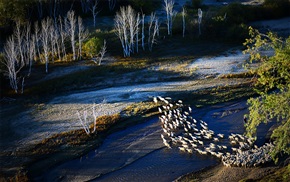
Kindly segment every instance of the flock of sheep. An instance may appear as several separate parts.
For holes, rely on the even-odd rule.
[[[191,115],[192,110],[191,107],[184,107],[182,100],[178,100],[177,102],[171,102],[171,98],[158,96],[153,98],[154,103],[162,102],[162,106],[158,107],[160,113],[159,120],[160,120],[163,132],[161,135],[164,145],[169,148],[176,146],[181,152],[196,153],[203,155],[211,155],[220,159],[225,166],[229,167],[233,166],[254,167],[272,160],[270,153],[274,146],[273,144],[268,143],[258,148],[254,143],[254,139],[240,134],[231,134],[227,137],[223,134],[219,133],[217,134],[212,130],[210,130],[208,125],[205,121],[193,119]]]

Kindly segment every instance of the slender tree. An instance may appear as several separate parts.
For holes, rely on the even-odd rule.
[[[13,36],[12,36],[8,38],[6,43],[4,47],[4,57],[5,55],[4,64],[7,69],[7,73],[10,83],[11,88],[16,92],[14,93],[18,93],[18,74],[23,67],[25,63],[18,59],[19,49],[17,49],[17,44]]]
[[[171,35],[172,34],[172,30],[173,18],[174,17],[176,13],[173,9],[175,1],[173,0],[164,0],[164,4],[165,2],[164,8],[166,12],[166,21],[167,25],[168,35]]]
[[[151,37],[152,39],[151,35],[151,31],[153,24],[154,23],[156,14],[152,12],[150,17],[148,29],[148,46],[150,50],[151,44]]]
[[[144,44],[145,36],[144,26],[145,22],[145,14],[142,14],[142,21],[141,19],[142,25],[142,36],[141,41],[142,39],[142,47],[144,51],[145,49],[145,42]]]
[[[118,11],[115,17],[115,24],[116,34],[119,38],[121,42],[123,50],[124,56],[125,57],[131,56],[130,55],[130,53],[134,53],[134,45],[136,40],[135,36],[137,35],[138,27],[140,23],[138,16],[130,5],[129,7],[121,7],[119,13]]]
[[[49,18],[45,18],[47,19],[43,19],[41,23],[41,33],[40,37],[43,51],[44,56],[44,60],[46,69],[46,73],[48,73],[49,56],[51,46],[50,45],[50,32],[52,24],[52,20]]]
[[[136,51],[138,54],[139,50],[139,25],[141,21],[140,20],[140,15],[138,12],[137,19],[138,24],[136,26]]]
[[[15,39],[17,42],[17,46],[16,46],[18,50],[20,56],[20,60],[24,66],[25,63],[24,52],[23,48],[24,50],[24,43],[23,45],[24,35],[22,31],[21,31],[22,29],[20,20],[18,20],[17,22],[16,20],[16,25],[14,33]]]
[[[198,12],[198,17],[199,31],[199,37],[201,34],[201,28],[200,27],[202,19],[202,11],[199,7]]]
[[[110,11],[113,11],[115,7],[116,3],[116,0],[108,0],[109,8]]]
[[[149,44],[148,47],[149,45],[149,50],[152,51],[153,45],[154,44],[158,43],[156,41],[156,36],[159,30],[159,26],[160,26],[158,22],[158,18],[155,17],[154,23],[154,27],[153,30],[150,40],[151,41],[147,44]]]
[[[60,45],[62,54],[64,61],[68,61],[67,58],[66,50],[65,41],[67,37],[67,32],[65,30],[63,21],[62,17],[59,16],[59,26],[60,42],[61,40]]]
[[[76,52],[75,45],[76,23],[76,19],[74,11],[68,11],[66,21],[66,30],[68,34],[70,37],[71,44],[73,55],[73,60],[76,60]]]
[[[80,1],[81,3],[82,11],[83,13],[87,13],[89,9],[89,0],[82,0]]]
[[[93,17],[94,28],[95,26],[96,28],[96,17],[99,12],[97,11],[98,1],[99,0],[92,0],[90,3],[90,8],[89,8],[92,13]]]
[[[106,51],[107,47],[106,45],[106,41],[105,39],[102,47],[98,55],[97,60],[98,61],[94,61],[96,64],[101,65],[101,63],[107,50]]]
[[[83,42],[87,39],[88,35],[88,31],[84,29],[86,28],[84,27],[82,19],[79,15],[78,20],[78,58],[81,59],[82,57],[82,46]]]
[[[41,55],[40,48],[41,44],[40,46],[40,37],[39,39],[40,35],[40,30],[38,22],[36,21],[34,24],[34,35],[32,36],[36,37],[33,39],[35,40],[36,52],[39,59],[40,59]]]
[[[87,135],[90,135],[91,133],[95,133],[96,129],[96,120],[97,116],[95,110],[95,103],[92,108],[92,112],[93,116],[90,118],[92,118],[94,127],[92,131],[90,129],[90,124],[88,120],[89,118],[87,112],[87,110],[84,111],[82,116],[81,118],[81,114],[77,111],[77,114],[80,122]]]
[[[182,20],[183,24],[183,39],[185,36],[185,29],[186,25],[185,27],[185,21],[186,11],[184,7],[182,9],[182,18],[183,22]]]

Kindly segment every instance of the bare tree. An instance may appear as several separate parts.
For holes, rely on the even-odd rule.
[[[92,59],[93,62],[98,65],[101,65],[101,63],[107,50],[105,49],[107,49],[106,45],[106,41],[105,39],[102,47],[100,51],[99,52],[97,57]]]
[[[123,7],[122,6],[120,12],[117,12],[117,13],[115,17],[115,23],[116,35],[119,37],[123,50],[124,57],[130,56],[130,52],[128,46],[128,34],[126,17],[125,8]]]
[[[58,35],[57,30],[57,26],[54,24],[55,25],[51,24],[51,26],[49,28],[49,36],[50,40],[49,40],[51,48],[50,49],[51,52],[50,53],[52,61],[54,62],[55,59],[58,53],[56,45],[58,41],[57,37]]]
[[[31,38],[31,26],[29,22],[23,29],[23,33],[22,31],[23,37],[23,47],[24,57],[25,65],[29,65],[29,64],[31,60],[31,55],[29,51],[30,50]]]
[[[134,53],[134,45],[136,40],[135,36],[137,35],[138,27],[140,23],[140,21],[138,18],[138,16],[132,8],[133,7],[130,6],[126,7],[121,7],[119,13],[118,11],[115,17],[115,25],[116,33],[120,40],[122,45],[124,56],[125,57],[130,56],[130,53]]]
[[[66,24],[66,31],[67,31],[69,36],[70,36],[71,45],[73,54],[73,60],[76,60],[76,55],[75,42],[76,26],[76,19],[74,11],[68,11],[67,15]]]
[[[20,60],[24,66],[25,62],[24,57],[24,52],[23,48],[24,48],[23,42],[24,38],[23,32],[20,30],[22,29],[20,20],[18,20],[17,22],[16,20],[16,25],[14,33],[15,38],[17,42],[17,44],[16,48],[17,48],[20,56]]]
[[[28,59],[27,57],[28,61],[26,64],[30,67],[29,68],[28,75],[26,76],[30,76],[32,68],[33,61],[35,61],[36,55],[35,37],[36,36],[30,36],[30,38],[25,41],[29,42],[29,45],[27,42],[27,51],[26,49],[28,56],[27,55]]]
[[[17,49],[17,44],[13,36],[12,36],[8,38],[6,43],[4,47],[4,57],[5,55],[4,63],[5,67],[6,65],[7,70],[6,74],[7,74],[9,79],[11,88],[16,92],[14,93],[18,93],[18,75],[17,75],[23,67],[24,66],[24,62],[23,62],[18,59],[19,49]]]
[[[141,19],[142,25],[142,39],[141,37],[142,43],[142,47],[144,51],[145,49],[145,43],[144,45],[145,35],[144,27],[145,21],[145,14],[142,14],[142,21]]]
[[[61,43],[60,44],[62,55],[65,61],[69,61],[67,59],[66,49],[65,42],[66,37],[67,39],[67,34],[65,30],[64,25],[62,18],[62,17],[59,16],[59,31]]]
[[[176,12],[173,10],[174,4],[175,3],[174,0],[164,0],[165,6],[164,4],[164,8],[166,12],[167,17],[166,15],[167,23],[166,21],[167,25],[168,35],[171,35],[172,33],[172,29],[173,17],[175,16]]]
[[[135,36],[138,34],[138,27],[140,23],[138,16],[134,10],[131,6],[128,6],[127,9],[127,21],[129,26],[130,38],[129,48],[130,52],[134,53]]]
[[[152,12],[150,17],[148,31],[148,46],[150,50],[151,37],[152,39],[151,35],[151,31],[153,24],[154,23],[156,14]]]
[[[89,8],[92,13],[93,17],[94,27],[96,27],[96,17],[99,12],[97,10],[98,0],[92,0],[90,3],[90,8]]]
[[[100,66],[103,59],[106,52],[107,47],[106,46],[106,40],[104,40],[104,42],[103,46],[100,51],[99,54],[99,64]]]
[[[116,4],[116,0],[108,0],[109,6],[109,10],[112,11],[114,10]]]
[[[95,133],[96,129],[96,120],[97,116],[95,110],[95,103],[92,108],[92,113],[93,117],[92,115],[93,124],[94,126],[92,131],[90,131],[90,124],[88,120],[89,119],[88,116],[87,111],[86,109],[83,113],[83,114],[82,118],[80,114],[77,110],[77,114],[80,122],[87,135],[90,135],[91,133]]]
[[[79,15],[78,20],[78,58],[81,59],[82,57],[82,46],[83,40],[84,42],[87,38],[88,36],[88,32],[89,31],[85,30],[85,28],[82,22],[82,19]]]
[[[186,25],[185,27],[185,21],[186,11],[184,7],[182,9],[182,13],[183,27],[183,39],[185,36],[185,29]]]
[[[139,29],[140,19],[140,15],[138,12],[137,18],[136,33],[136,51],[138,54],[139,48]]]
[[[34,36],[31,36],[29,51],[29,58],[30,56],[29,61],[30,59],[29,64],[29,69],[28,76],[30,76],[32,68],[33,62],[37,61],[36,60],[37,54],[36,45],[36,41],[38,41],[34,39],[36,39],[36,36],[32,35]]]
[[[154,44],[156,44],[156,38],[155,38],[159,30],[159,26],[160,26],[158,22],[158,18],[155,18],[154,23],[154,27],[153,32],[151,36],[150,41],[148,44],[149,44],[148,47],[149,45],[149,50],[152,51],[153,45]]]
[[[87,4],[89,4],[89,0],[83,0],[79,1],[81,2],[82,11],[83,13],[87,13],[89,9],[89,5]]]
[[[36,37],[34,39],[36,48],[36,52],[39,59],[41,57],[40,54],[41,56],[40,49],[40,45],[39,41],[40,43],[40,38],[38,37],[40,37],[39,33],[40,35],[40,30],[38,22],[36,21],[34,24],[34,35],[32,36]]]
[[[48,73],[49,56],[50,48],[50,32],[52,24],[52,20],[49,18],[45,18],[47,19],[43,19],[41,23],[41,33],[40,37],[42,45],[42,47],[44,55],[44,60],[46,69],[46,73]]]
[[[202,19],[202,11],[199,7],[198,12],[198,17],[199,31],[199,37],[201,34],[201,28],[200,27]]]

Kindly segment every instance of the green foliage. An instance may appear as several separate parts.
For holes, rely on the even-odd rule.
[[[84,43],[83,48],[83,52],[87,58],[88,57],[92,58],[96,56],[97,56],[100,50],[102,45],[102,41],[98,38],[96,37],[92,37],[94,38],[90,38],[87,42]]]
[[[27,17],[26,17],[28,14],[28,10],[34,2],[33,0],[1,0],[0,3],[0,27],[3,26],[5,26],[11,24],[11,22],[18,20],[25,21]]]
[[[246,126],[247,134],[251,136],[256,134],[257,127],[261,122],[266,123],[274,121],[277,121],[279,126],[274,130],[271,136],[276,146],[272,154],[272,155],[277,163],[277,154],[284,152],[290,155],[290,81],[290,36],[285,40],[279,38],[274,34],[270,32],[267,34],[263,34],[250,27],[249,32],[251,38],[247,39],[244,44],[248,49],[244,52],[250,53],[251,57],[250,62],[256,61],[261,62],[261,65],[255,72],[258,78],[256,85],[259,89],[256,90],[260,94],[260,98],[252,98],[248,100],[249,108],[249,121]],[[262,55],[260,50],[269,50],[269,49],[275,51],[273,56]]]

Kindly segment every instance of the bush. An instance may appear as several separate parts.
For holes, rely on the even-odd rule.
[[[98,54],[101,49],[102,43],[103,41],[96,37],[92,37],[94,38],[90,38],[87,42],[84,43],[83,48],[83,52],[85,57],[89,57],[92,58],[98,55]]]

